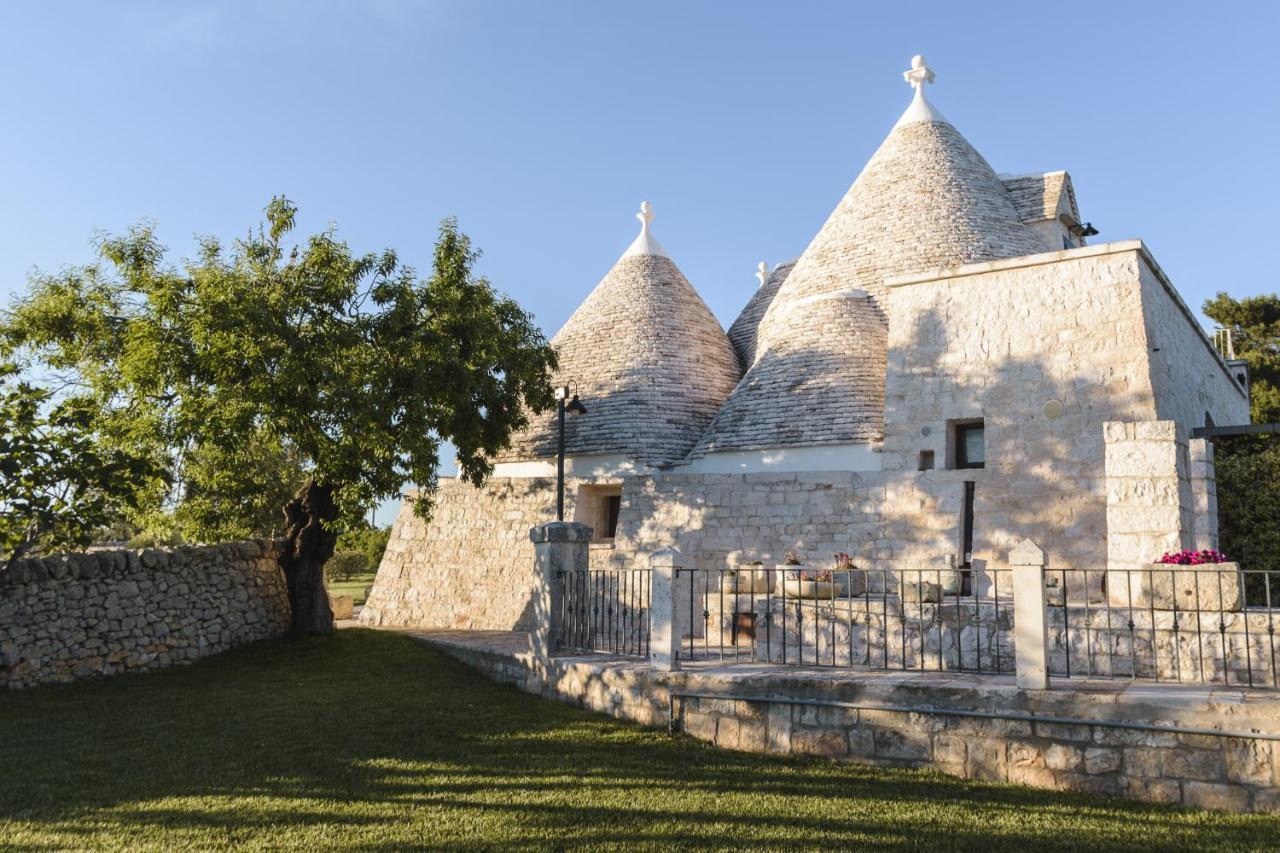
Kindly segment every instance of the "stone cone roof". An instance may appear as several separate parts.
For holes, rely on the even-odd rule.
[[[957,130],[924,100],[920,85],[915,100],[863,170],[770,301],[756,332],[754,362],[693,452],[694,457],[713,451],[871,442],[882,439],[888,319],[885,315],[885,277],[1042,252],[1043,244],[1020,218],[1004,182]]]
[[[793,260],[778,265],[754,293],[728,330],[728,337],[738,354],[740,363],[744,371],[750,367],[755,359],[756,339],[758,326],[771,302],[795,264]]]
[[[741,376],[738,357],[719,323],[672,260],[647,233],[624,254],[551,341],[560,356],[556,384],[573,383],[588,413],[566,418],[566,455],[622,454],[646,465],[665,465],[685,458]],[[496,461],[522,461],[556,456],[556,414],[535,415],[531,424]]]

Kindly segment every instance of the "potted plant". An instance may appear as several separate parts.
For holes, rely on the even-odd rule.
[[[817,569],[808,564],[802,563],[797,553],[790,550],[784,553],[783,564],[775,570],[780,577],[781,593],[787,597],[796,598],[830,599],[835,597],[836,589],[830,569]]]
[[[762,561],[756,561],[752,563],[725,570],[721,574],[721,591],[726,594],[763,594],[772,592],[774,587],[773,573],[765,569]]]
[[[1243,575],[1238,564],[1219,551],[1210,549],[1200,550],[1185,549],[1166,553],[1154,562],[1140,569],[1107,571],[1107,598],[1113,606],[1129,606],[1159,610],[1202,611],[1238,611],[1244,608],[1244,590]]]
[[[867,588],[866,574],[853,562],[849,554],[842,552],[838,552],[833,555],[834,562],[831,574],[839,595],[843,597],[859,596],[865,593]]]

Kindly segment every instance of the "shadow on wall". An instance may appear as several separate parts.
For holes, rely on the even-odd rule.
[[[888,389],[883,471],[833,474],[667,475],[627,480],[614,564],[630,562],[666,545],[675,544],[696,568],[713,569],[759,561],[767,565],[781,562],[784,552],[795,549],[806,560],[825,564],[836,551],[849,552],[860,566],[875,568],[935,568],[950,555],[961,561],[961,524],[966,480],[975,483],[974,558],[1003,563],[1008,547],[1027,536],[1047,550],[1053,566],[1099,569],[1106,561],[1106,502],[1103,423],[1109,420],[1153,420],[1154,410],[1138,362],[1081,366],[1070,351],[995,357],[995,344],[951,339],[945,317],[933,309],[923,311],[912,327],[911,345],[893,351],[889,362],[895,378]],[[983,418],[987,460],[982,470],[946,470],[948,420]],[[939,469],[917,471],[918,451],[932,449]],[[1044,410],[1048,401],[1060,403],[1061,415],[1052,419]]]

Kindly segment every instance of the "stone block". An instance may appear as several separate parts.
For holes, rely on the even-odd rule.
[[[1008,776],[1008,769],[1005,742],[998,738],[970,740],[967,747],[966,778],[988,781],[1005,781]]]
[[[1225,776],[1224,758],[1220,752],[1215,751],[1180,748],[1164,750],[1162,775],[1167,778],[1184,780],[1218,781]]]
[[[844,756],[848,754],[848,743],[843,731],[836,729],[806,729],[795,729],[791,733],[791,749],[792,753],[823,756],[833,758]]]
[[[1239,812],[1247,810],[1250,803],[1250,795],[1247,789],[1234,785],[1207,782],[1189,781],[1182,785],[1182,800],[1184,805],[1198,808]]]
[[[1226,780],[1235,783],[1265,786],[1273,784],[1273,751],[1275,747],[1273,742],[1251,740],[1231,739],[1225,743]]]
[[[1084,769],[1087,774],[1094,774],[1113,773],[1120,769],[1122,762],[1122,753],[1117,749],[1092,747],[1085,750],[1084,755]]]
[[[1181,789],[1177,781],[1132,777],[1121,777],[1120,789],[1123,794],[1128,797],[1149,802],[1162,803],[1177,803],[1181,801]]]
[[[907,730],[875,729],[873,733],[875,757],[911,761],[926,761],[931,755],[931,742],[927,733]]]
[[[716,745],[722,748],[735,749],[739,747],[740,728],[739,721],[733,717],[723,716],[719,718],[716,730],[715,741]]]

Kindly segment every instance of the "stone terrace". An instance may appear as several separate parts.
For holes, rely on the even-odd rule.
[[[539,695],[570,702],[645,725],[666,725],[725,748],[777,753],[812,754],[876,765],[930,768],[965,778],[1122,795],[1145,800],[1236,811],[1280,811],[1280,693],[1194,686],[1146,685],[1120,681],[1072,679],[1068,690],[1019,691],[1012,677],[892,672],[861,672],[755,664],[685,663],[682,671],[661,673],[642,660],[598,656],[556,657],[547,671],[539,672],[524,632],[411,632],[415,636],[499,680]]]

